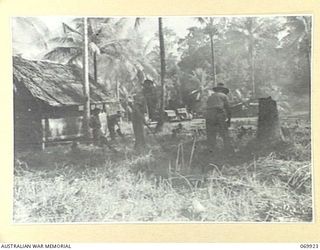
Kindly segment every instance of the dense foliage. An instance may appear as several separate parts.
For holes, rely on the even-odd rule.
[[[288,111],[293,107],[302,110],[307,110],[309,105],[311,52],[311,16],[262,17],[210,17],[194,18],[199,24],[189,28],[187,34],[183,37],[178,36],[175,31],[163,25],[162,31],[164,39],[165,61],[165,105],[171,107],[186,106],[195,110],[199,108],[207,95],[210,88],[217,82],[224,82],[231,90],[231,99],[235,102],[246,99],[270,96],[282,103],[281,108]],[[161,73],[159,35],[159,30],[155,27],[154,36],[149,39],[137,28],[132,23],[134,18],[89,18],[88,27],[90,54],[90,72],[112,92],[124,101],[136,90],[145,79],[153,79],[156,85],[159,101],[161,90],[160,77]],[[62,28],[56,37],[49,36],[44,24],[37,18],[17,18],[14,23],[15,34],[14,35],[14,53],[23,53],[23,46],[17,42],[17,37],[26,29],[36,37],[38,42],[33,45],[41,48],[41,57],[63,63],[74,63],[81,66],[81,36],[83,28],[81,18],[75,19],[69,23],[61,23]],[[142,18],[136,18],[136,22],[141,22]],[[143,18],[143,22],[148,22],[148,18]],[[166,22],[171,18],[164,18]]]

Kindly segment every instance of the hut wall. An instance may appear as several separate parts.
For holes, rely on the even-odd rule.
[[[22,90],[17,93],[15,93],[14,98],[14,145],[15,149],[33,148],[37,148],[41,147],[42,136],[41,123],[41,118],[39,105],[35,99],[31,95],[26,92]]]
[[[15,149],[20,149],[39,148],[43,147],[43,141],[48,142],[63,140],[72,140],[83,136],[82,123],[82,116],[83,112],[79,105],[65,105],[57,107],[53,107],[42,101],[32,96],[28,90],[23,85],[18,82],[15,82],[14,103],[14,137]],[[100,114],[101,125],[102,125],[101,129],[104,134],[107,135],[107,114],[114,114],[118,109],[118,103],[111,103],[107,104],[92,104],[91,107],[93,109],[97,107],[105,111]]]
[[[80,116],[70,116],[59,118],[49,118],[48,121],[49,125],[48,132],[48,139],[49,141],[53,141],[61,139],[63,140],[67,139],[71,139],[80,137],[84,135],[83,131],[82,122],[83,117],[79,115]],[[101,123],[102,127],[101,129],[104,134],[107,134],[107,124],[106,113],[101,113],[100,116]]]

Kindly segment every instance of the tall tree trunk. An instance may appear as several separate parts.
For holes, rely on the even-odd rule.
[[[160,118],[157,127],[158,130],[161,130],[164,122],[164,115],[165,95],[165,76],[166,72],[165,59],[165,52],[164,39],[162,22],[162,18],[160,17],[158,18],[159,32],[159,37],[160,53],[161,73],[160,72],[161,91],[160,110]]]
[[[94,81],[96,85],[98,82],[98,77],[97,62],[97,52],[95,51],[93,55],[93,59],[94,73]]]
[[[90,130],[89,126],[90,114],[90,95],[89,74],[89,64],[88,43],[88,36],[87,23],[87,19],[88,18],[84,17],[83,22],[84,26],[83,39],[83,81],[83,88],[85,100],[84,107],[83,123],[84,133],[85,137],[88,138],[90,137]]]
[[[303,17],[303,20],[305,28],[305,34],[307,38],[307,61],[308,69],[309,93],[309,118],[311,121],[311,93],[312,95],[311,88],[311,69],[312,65],[311,60],[311,28],[312,30],[311,24],[312,26],[310,19],[306,18],[308,17]],[[310,16],[309,18],[311,18]]]
[[[254,46],[253,27],[253,18],[251,17],[249,17],[249,30],[248,28],[249,34],[249,42],[248,49],[249,55],[250,79],[252,90],[252,98],[256,98],[256,94],[255,77],[255,70],[254,51]]]
[[[255,70],[254,53],[253,38],[251,37],[250,36],[249,45],[249,62],[250,68],[249,66],[250,73],[249,71],[250,76],[250,80],[252,91],[252,97],[255,98],[256,96],[255,76],[254,72]]]
[[[178,85],[177,89],[178,93],[178,99],[179,97],[178,103],[179,101],[179,108],[180,106],[183,102],[182,93],[182,87],[180,79],[180,76],[178,76],[178,80],[177,81]]]
[[[214,46],[213,39],[213,34],[208,35],[210,36],[211,53],[212,67],[212,72],[213,78],[212,76],[213,82],[213,86],[216,86],[216,73],[215,58]]]
[[[312,96],[311,87],[311,69],[312,65],[311,60],[311,51],[309,50],[312,50],[308,48],[307,55],[307,59],[308,63],[307,61],[308,69],[308,82],[309,86],[308,84],[309,89],[308,98],[309,110],[308,114],[310,122],[311,120],[311,94]]]

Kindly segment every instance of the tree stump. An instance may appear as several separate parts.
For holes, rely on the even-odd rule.
[[[278,111],[277,107],[277,103],[270,97],[266,97],[268,98],[259,98],[259,108],[258,123],[257,136],[257,140],[262,143],[275,143],[282,140]]]

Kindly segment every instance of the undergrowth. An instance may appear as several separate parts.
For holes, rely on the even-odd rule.
[[[168,222],[191,221],[224,222],[307,222],[312,221],[312,191],[310,149],[310,142],[308,130],[301,133],[295,133],[294,137],[279,150],[260,155],[257,151],[245,156],[246,160],[239,160],[241,151],[235,154],[231,160],[218,154],[208,155],[204,142],[191,136],[171,139],[169,135],[154,136],[149,143],[149,147],[142,153],[135,152],[129,144],[117,143],[118,154],[111,153],[106,149],[82,144],[75,152],[65,146],[49,148],[43,152],[16,153],[14,184],[14,222],[21,223],[105,222]]]

